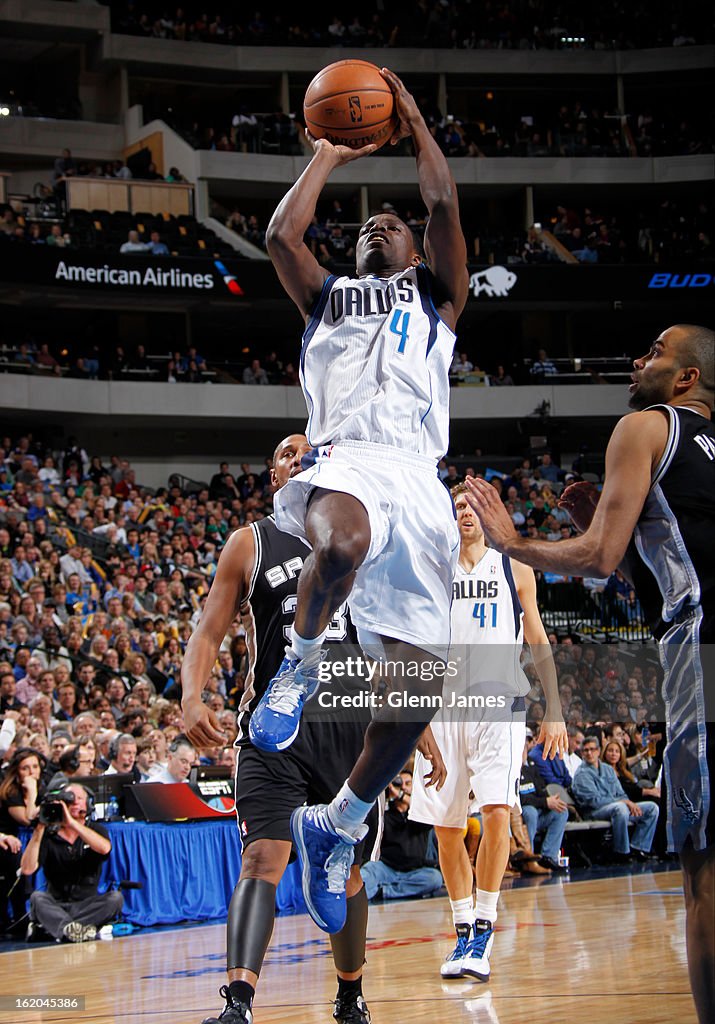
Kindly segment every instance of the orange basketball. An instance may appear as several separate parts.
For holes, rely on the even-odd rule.
[[[306,127],[315,138],[325,138],[335,145],[343,145],[355,149],[371,144],[381,146],[389,140],[397,126],[392,91],[376,66],[369,62],[356,59],[347,59],[333,63],[318,73],[308,86],[304,102],[304,115]]]

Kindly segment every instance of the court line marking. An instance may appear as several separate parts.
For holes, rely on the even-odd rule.
[[[485,988],[475,981],[475,994],[463,993],[453,996],[440,996],[435,993],[427,994],[423,997],[386,999],[372,998],[369,1001],[370,1006],[385,1006],[394,1004],[433,1003],[452,1004],[481,998],[476,993],[491,993],[493,1002],[500,1000],[505,1001],[524,1000],[525,993],[510,995],[495,995],[491,989]],[[645,995],[672,996],[692,999],[690,991],[660,991],[649,989],[648,992],[604,993],[600,991],[563,994],[537,993],[536,998],[562,1001],[566,1000],[602,998],[620,999],[624,997],[641,998]],[[178,1011],[174,1009],[161,1010],[154,1009],[145,1011],[126,1013],[110,1013],[92,1016],[92,1024],[125,1019],[176,1015]],[[255,1008],[260,1011],[277,1010],[287,1010],[296,1004],[276,1004],[262,1003]],[[316,1002],[302,1002],[302,1008],[321,1008],[332,1005],[332,999]],[[52,1024],[60,1024],[65,1021],[77,1024],[78,1017],[44,1017]],[[205,1012],[205,1007],[185,1007],[179,1012],[200,1013]]]

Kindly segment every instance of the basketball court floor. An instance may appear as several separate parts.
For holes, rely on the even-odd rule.
[[[503,891],[492,961],[493,978],[488,985],[466,981],[441,982],[438,965],[451,948],[453,933],[447,898],[377,904],[371,907],[365,989],[374,1024],[523,1024],[527,1021],[585,1024],[696,1024],[687,978],[681,876],[677,870],[643,870],[615,877],[535,879]],[[112,941],[72,945],[0,947],[0,995],[84,995],[85,1011],[0,1010],[0,1022],[52,1022],[196,1024],[223,1005],[216,991],[225,981],[224,925],[210,924],[135,933]],[[336,982],[327,938],[304,916],[278,918],[254,1008],[256,1024],[329,1024]]]

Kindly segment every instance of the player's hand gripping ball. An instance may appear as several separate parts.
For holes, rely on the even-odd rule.
[[[315,140],[324,138],[334,146],[345,146],[351,149],[361,149],[369,145],[382,146],[391,138],[397,123],[392,90],[376,65],[359,59],[346,59],[332,64],[320,71],[309,84],[304,101],[304,115],[306,127]]]

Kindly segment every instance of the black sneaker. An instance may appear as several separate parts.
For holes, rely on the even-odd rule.
[[[355,998],[336,998],[334,1008],[333,1016],[337,1024],[371,1024],[371,1016],[364,998],[360,994]]]
[[[223,986],[219,991],[219,993],[226,1003],[224,1009],[218,1017],[211,1016],[204,1019],[202,1024],[253,1024],[253,1015],[251,1010],[244,1002],[234,1002],[231,997],[228,986]]]
[[[542,855],[539,859],[538,862],[541,866],[547,868],[553,872],[558,873],[562,873],[566,871],[566,868],[561,866],[558,861],[550,857]]]

